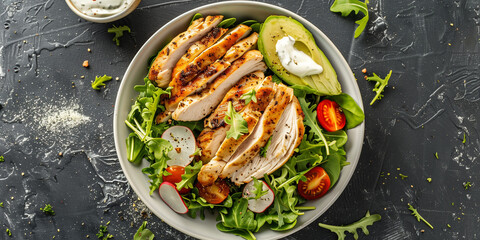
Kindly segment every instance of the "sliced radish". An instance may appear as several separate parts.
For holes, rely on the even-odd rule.
[[[243,197],[249,199],[248,202],[248,209],[249,209],[253,212],[257,213],[261,213],[263,212],[273,203],[274,199],[274,195],[273,191],[264,181],[260,180],[257,180],[262,183],[263,187],[262,186],[262,191],[268,190],[268,192],[264,195],[257,199],[253,198],[255,197],[255,193],[254,193],[256,189],[254,185],[254,181],[249,182],[245,187],[243,191]]]
[[[186,127],[182,126],[172,126],[165,131],[162,135],[162,138],[169,141],[173,145],[173,150],[168,153],[170,160],[166,161],[168,166],[182,166],[184,167],[190,164],[194,157],[192,156],[195,152],[196,148],[196,143],[194,135],[190,129]]]
[[[181,196],[177,190],[175,185],[169,182],[164,182],[160,185],[159,190],[159,192],[160,196],[165,203],[173,210],[178,213],[183,214],[187,213],[188,209],[186,205]]]

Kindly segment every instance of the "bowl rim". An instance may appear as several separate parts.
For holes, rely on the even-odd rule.
[[[350,67],[341,53],[327,36],[313,24],[307,20],[291,11],[281,7],[266,3],[250,1],[229,1],[225,2],[221,2],[204,5],[187,11],[171,20],[159,29],[144,43],[130,63],[124,75],[124,79],[132,71],[130,67],[134,62],[139,60],[141,54],[148,45],[152,44],[157,35],[179,20],[183,20],[186,16],[191,16],[198,12],[207,11],[213,8],[237,4],[254,7],[265,7],[280,13],[283,15],[287,15],[295,19],[301,23],[308,29],[317,33],[336,57],[337,64],[341,69],[346,68],[350,70],[346,77],[345,81],[353,83],[350,90],[356,96],[352,96],[363,111],[364,109],[361,94]],[[294,233],[302,229],[310,224],[327,211],[344,191],[352,176],[355,170],[360,157],[364,136],[365,121],[353,129],[347,130],[347,134],[349,138],[354,138],[359,141],[355,147],[357,151],[346,154],[354,154],[348,157],[350,171],[342,170],[341,177],[342,181],[338,181],[335,187],[339,191],[331,191],[332,196],[329,201],[323,204],[324,207],[310,219],[306,221],[299,227],[298,225],[293,229],[283,232],[278,232],[278,236],[268,239],[276,239],[285,237]],[[139,193],[145,191],[145,189],[138,189],[136,185],[131,184],[132,178],[126,170],[125,164],[130,164],[127,159],[122,160],[120,156],[119,144],[124,144],[125,139],[118,139],[118,132],[116,131],[119,127],[118,120],[118,108],[121,98],[118,93],[115,103],[113,130],[116,149],[122,169],[131,187],[153,213],[172,227],[188,235],[205,240],[205,236],[189,230],[180,225],[173,225],[164,219],[160,214],[152,209],[157,209],[148,201],[144,201]],[[118,91],[120,93],[127,81],[122,81]],[[355,134],[348,134],[353,131]],[[121,119],[122,124],[125,119]],[[338,76],[338,69],[336,69],[337,73]],[[318,38],[316,40],[318,45]]]
[[[127,8],[126,8],[122,11],[112,15],[103,17],[93,17],[85,14],[78,9],[76,7],[72,2],[72,0],[65,0],[65,1],[70,9],[78,16],[88,21],[99,23],[107,23],[115,21],[127,16],[129,14],[134,10],[135,10],[141,1],[142,0],[133,0]]]

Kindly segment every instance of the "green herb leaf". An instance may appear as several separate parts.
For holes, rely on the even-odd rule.
[[[320,165],[327,173],[330,178],[331,183],[330,188],[331,188],[335,185],[338,180],[343,166],[342,165],[343,162],[346,162],[346,156],[342,155],[335,151],[331,155],[327,156],[325,162]]]
[[[228,28],[232,26],[236,22],[236,18],[227,18],[229,19],[225,19],[216,26],[219,28]]]
[[[4,207],[4,203],[2,202],[0,202],[0,207],[4,208],[2,207]]]
[[[252,100],[255,104],[257,102],[256,93],[255,89],[251,89],[250,91],[243,94],[241,94],[243,95],[239,98],[245,101],[245,105],[249,104]]]
[[[108,231],[107,226],[100,225],[98,233],[96,235],[98,239],[106,240],[114,237],[112,236],[114,235],[109,234]],[[105,224],[107,225],[110,223]]]
[[[254,184],[254,189],[252,193],[254,194],[254,197],[249,198],[257,200],[261,197],[268,193],[269,189],[263,190],[264,184],[263,182],[258,180],[259,179],[253,178]]]
[[[257,221],[253,218],[255,217],[254,213],[247,209],[248,205],[248,200],[245,198],[239,198],[235,203],[231,209],[227,209],[227,213],[220,212],[220,216],[221,220],[217,225],[217,229],[224,232],[230,232],[236,235],[243,236],[250,236],[250,239],[256,239],[252,232],[256,229],[257,225]],[[236,231],[231,231],[232,228]]]
[[[4,156],[2,154],[0,157],[0,162],[4,162],[5,160],[4,161]]]
[[[179,191],[184,188],[188,188],[192,189],[193,187],[193,183],[195,182],[196,178],[202,167],[202,163],[203,162],[199,161],[193,165],[189,165],[185,167],[185,172],[182,176],[181,175],[182,179],[179,183],[176,183],[177,189]]]
[[[233,107],[233,106],[232,102],[229,102],[228,108],[226,114],[224,118],[225,123],[230,125],[230,129],[226,132],[226,138],[232,138],[237,139],[244,134],[248,133],[248,125],[241,115],[241,114],[237,113]]]
[[[265,146],[260,148],[260,153],[259,153],[261,157],[266,157],[266,154],[269,147],[270,146],[272,137],[270,137]]]
[[[126,138],[127,156],[128,161],[129,161],[135,164],[140,164],[143,158],[146,154],[145,143],[140,140],[135,133],[130,133],[127,139]]]
[[[432,180],[432,178],[427,178],[426,180],[429,182],[433,181]]]
[[[200,13],[196,13],[192,18],[189,24],[190,25],[196,20],[203,17],[204,16]]]
[[[110,76],[105,75],[101,77],[96,76],[95,79],[96,80],[92,82],[91,85],[94,90],[100,90],[101,85],[102,86],[105,86],[104,82],[109,81],[113,78]]]
[[[127,26],[126,25],[117,27],[114,24],[113,27],[109,28],[108,29],[108,33],[113,33],[116,35],[113,37],[113,41],[117,43],[115,44],[118,46],[120,45],[120,41],[119,38],[123,36],[123,32],[126,31],[131,32],[131,29]]]
[[[263,24],[261,23],[255,23],[250,26],[253,32],[259,33],[261,29]]]
[[[408,176],[400,173],[399,175],[401,178],[403,180],[407,178],[408,178]]]
[[[380,78],[377,74],[373,73],[374,76],[370,77],[367,77],[367,80],[370,81],[375,81],[376,83],[374,87],[373,91],[376,92],[376,96],[374,97],[370,103],[371,106],[377,99],[380,100],[384,95],[382,94],[384,90],[384,89],[387,85],[392,73],[392,70],[390,70],[390,71],[386,77],[385,78],[385,79]]]
[[[439,159],[438,151],[437,153],[436,151],[434,155],[436,159]]]
[[[422,221],[426,224],[432,229],[433,229],[433,226],[421,216],[418,212],[412,205],[408,203],[408,208],[412,213],[411,215],[415,216],[418,222]]]
[[[367,8],[368,0],[362,2],[358,0],[335,0],[330,9],[330,11],[335,12],[340,12],[343,17],[348,17],[346,16],[350,15],[353,11],[357,16],[360,11],[364,14],[363,18],[360,19],[355,22],[358,26],[355,31],[354,37],[356,38],[359,37],[364,30],[368,22],[369,18],[368,7]]]
[[[363,122],[365,118],[364,112],[362,110],[352,97],[345,93],[340,93],[342,94],[327,97],[327,99],[330,99],[336,102],[341,108],[346,118],[346,124],[345,128],[350,129],[355,127]]]
[[[9,230],[7,227],[6,232],[8,236],[12,236],[12,234],[10,230],[10,228]]]
[[[248,26],[250,26],[256,23],[258,23],[258,21],[254,20],[247,20],[241,23],[240,24]]]
[[[379,214],[369,215],[371,214],[367,211],[366,216],[361,219],[358,221],[348,225],[344,226],[336,226],[319,223],[319,226],[323,228],[327,229],[337,234],[338,238],[338,240],[344,240],[346,236],[345,231],[349,232],[354,235],[354,239],[358,239],[358,235],[357,230],[360,227],[365,235],[369,235],[369,230],[366,228],[371,225],[377,221],[381,220],[381,216]]]
[[[44,208],[40,208],[40,210],[44,212],[44,213],[48,215],[53,215],[51,216],[55,215],[55,213],[51,205],[50,204],[46,204]]]
[[[471,182],[465,182],[463,185],[465,189],[466,190],[468,190],[471,186],[472,188],[472,186]]]
[[[144,221],[135,234],[133,239],[136,240],[153,240],[154,238],[154,234],[148,229],[146,229],[147,221]]]
[[[465,144],[466,142],[466,134],[464,131],[462,143]]]

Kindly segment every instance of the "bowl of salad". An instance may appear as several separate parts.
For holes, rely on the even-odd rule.
[[[342,193],[353,174],[360,156],[364,136],[363,107],[360,93],[350,67],[333,43],[314,25],[292,12],[270,4],[246,1],[234,1],[206,5],[184,13],[159,29],[141,48],[128,67],[117,96],[114,114],[114,136],[117,152],[123,171],[134,191],[153,213],[171,226],[191,236],[202,239],[280,239],[300,230],[314,221],[326,211]]]

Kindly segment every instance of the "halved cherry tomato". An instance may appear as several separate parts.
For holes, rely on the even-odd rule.
[[[300,195],[306,199],[309,200],[320,198],[322,196],[329,190],[331,182],[329,177],[325,170],[321,167],[316,166],[304,175],[307,179],[307,182],[299,181],[297,189]]]
[[[198,181],[195,186],[199,189],[199,195],[207,201],[208,203],[213,204],[218,204],[222,202],[226,199],[230,192],[230,190],[228,184],[223,180],[216,180],[212,185],[206,186],[202,185]]]
[[[346,119],[345,115],[342,111],[341,107],[335,102],[327,99],[321,101],[318,105],[317,110],[317,116],[318,120],[323,128],[329,132],[333,132],[342,129],[346,123]]]
[[[163,176],[163,181],[165,182],[169,182],[175,185],[176,186],[175,184],[180,182],[182,179],[182,177],[181,177],[185,172],[185,168],[182,166],[169,166],[171,167],[167,167],[166,170],[167,172],[171,173],[171,175],[165,176]],[[182,188],[179,192],[180,194],[184,194],[189,193],[191,189],[189,188]]]

